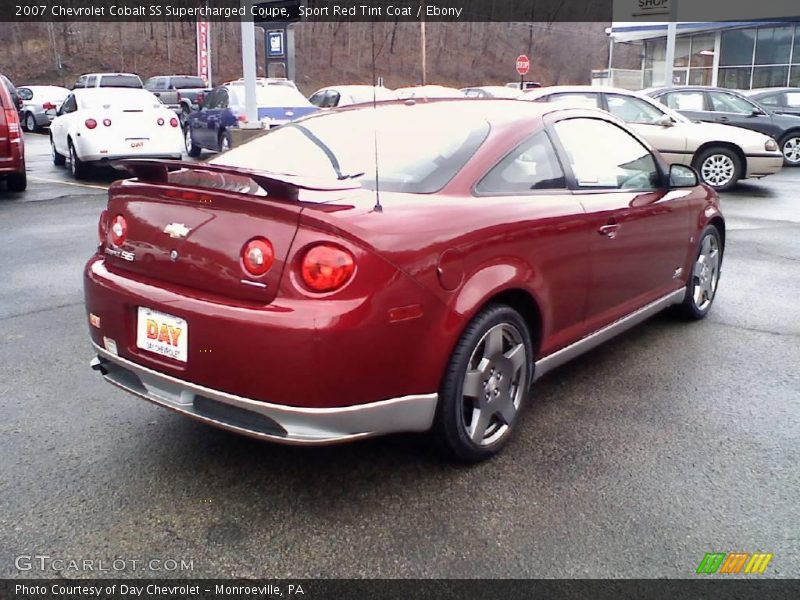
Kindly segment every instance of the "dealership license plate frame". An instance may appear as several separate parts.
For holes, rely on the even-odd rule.
[[[171,359],[184,364],[188,363],[188,322],[183,318],[146,307],[141,306],[137,308],[136,339],[137,348],[158,356]],[[148,320],[155,321],[157,325],[156,329],[158,336],[155,340],[148,334]],[[164,341],[165,336],[169,341]]]

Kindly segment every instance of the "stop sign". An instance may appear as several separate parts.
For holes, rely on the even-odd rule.
[[[530,67],[530,59],[525,55],[519,55],[516,60],[516,69],[519,74],[523,76],[529,73]]]

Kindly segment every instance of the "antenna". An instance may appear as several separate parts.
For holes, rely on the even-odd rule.
[[[373,108],[374,124],[374,140],[375,162],[375,185],[376,203],[373,212],[383,213],[383,209],[380,200],[379,160],[378,154],[378,134],[377,111],[377,88],[376,65],[375,38],[375,20],[371,20],[371,41],[372,63]]]

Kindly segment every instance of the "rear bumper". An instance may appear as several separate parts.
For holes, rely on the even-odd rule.
[[[92,362],[92,368],[101,372],[107,381],[126,391],[164,407],[214,426],[253,437],[290,445],[322,445],[352,441],[368,437],[400,432],[420,432],[428,430],[432,425],[438,398],[437,394],[416,395],[353,406],[330,408],[300,408],[257,401],[201,386],[154,371],[113,354],[93,343],[98,356]]]
[[[746,177],[751,178],[761,177],[777,173],[783,166],[784,159],[782,154],[777,153],[769,156],[761,155],[746,155],[747,165],[747,170]]]

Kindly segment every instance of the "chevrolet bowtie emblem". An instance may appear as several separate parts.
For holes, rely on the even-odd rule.
[[[192,230],[181,223],[170,223],[164,228],[163,232],[167,234],[174,239],[180,239],[185,238],[188,234]]]

